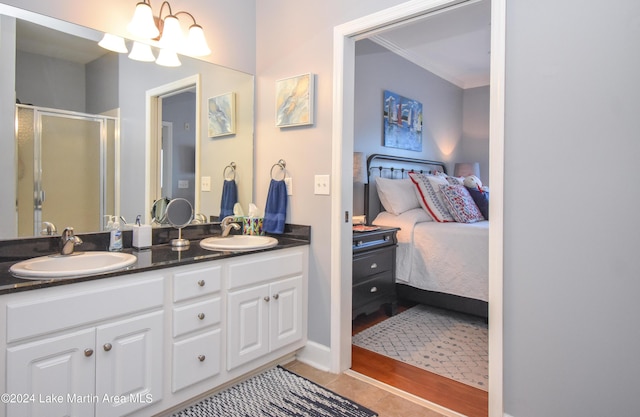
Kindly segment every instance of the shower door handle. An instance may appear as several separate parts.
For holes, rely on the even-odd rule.
[[[44,190],[40,190],[36,195],[35,200],[35,209],[37,210],[41,210],[42,208],[42,206],[45,201],[45,196],[46,198],[45,192]]]

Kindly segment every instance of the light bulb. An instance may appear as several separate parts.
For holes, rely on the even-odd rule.
[[[132,48],[131,53],[127,56],[131,59],[139,61],[148,62],[152,62],[156,59],[149,45],[138,42],[134,42]]]
[[[143,2],[137,3],[133,18],[127,27],[128,31],[134,35],[141,38],[150,39],[156,38],[159,34],[159,31],[155,24],[153,13],[150,5]]]
[[[158,57],[155,62],[159,65],[169,67],[174,67],[181,66],[181,63],[177,55],[174,51],[167,49],[161,49],[159,53]]]
[[[102,39],[98,44],[100,46],[111,51],[122,53],[127,53],[128,51],[123,38],[109,33],[105,33]]]
[[[187,40],[186,52],[191,55],[196,56],[202,56],[209,55],[211,51],[207,44],[202,27],[194,23],[189,29]]]

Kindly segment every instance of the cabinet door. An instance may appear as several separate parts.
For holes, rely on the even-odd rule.
[[[94,415],[95,369],[95,332],[93,328],[19,345],[7,349],[7,393],[15,394],[16,398],[7,405],[7,416],[17,417],[24,416],[37,417],[90,416]]]
[[[268,312],[270,301],[268,284],[237,291],[229,292],[228,297],[228,359],[227,366],[229,370],[264,355],[269,351],[268,322]]]
[[[285,346],[302,338],[302,325],[301,321],[303,316],[302,311],[302,277],[300,276],[279,281],[270,285],[270,350],[275,350],[281,347]]]
[[[96,405],[96,417],[121,416],[145,407],[162,399],[163,363],[163,311],[159,311],[143,315],[97,327],[96,389],[96,393],[101,400]]]

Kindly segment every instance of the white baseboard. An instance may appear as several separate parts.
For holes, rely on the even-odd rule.
[[[308,341],[304,348],[297,352],[296,357],[299,361],[315,368],[326,372],[330,372],[331,356],[331,352],[329,347],[320,344],[312,341]]]
[[[504,413],[504,417],[514,417],[506,413]]]

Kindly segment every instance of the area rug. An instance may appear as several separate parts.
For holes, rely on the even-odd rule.
[[[422,305],[417,305],[407,310],[387,319],[353,336],[352,343],[357,346],[429,371],[440,375],[488,391],[488,330],[486,322],[481,318]]]
[[[173,415],[173,417],[273,417],[297,416],[304,417],[368,417],[377,416],[376,413],[356,403],[318,385],[281,367],[276,367],[260,374],[210,397]]]

